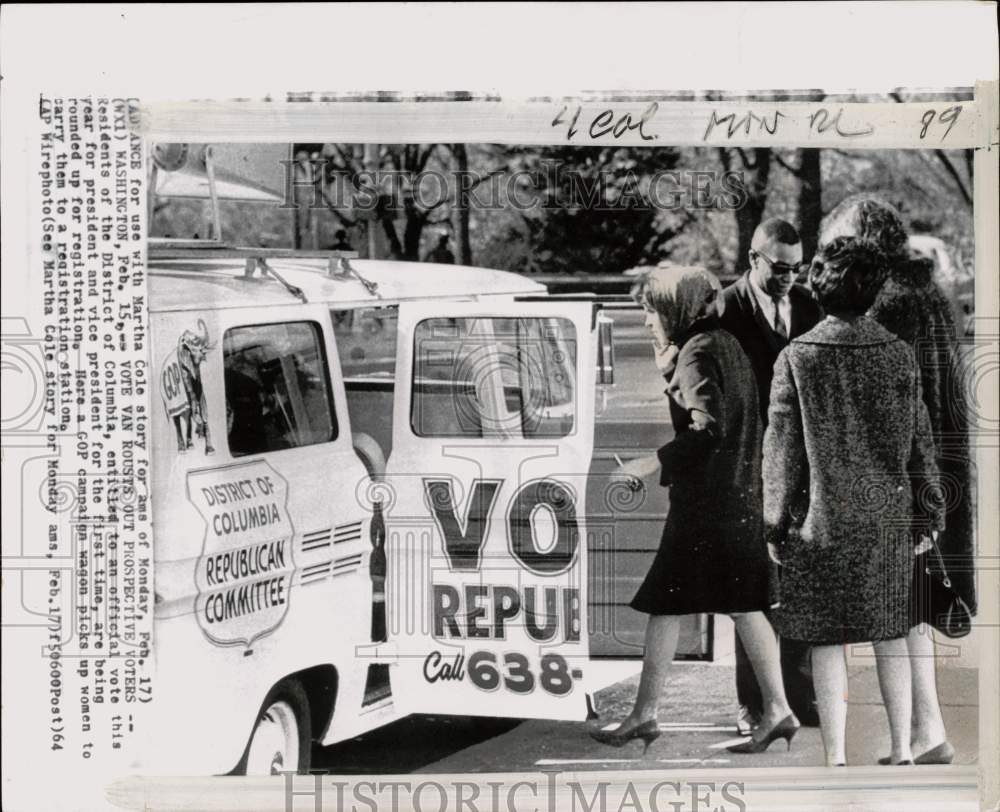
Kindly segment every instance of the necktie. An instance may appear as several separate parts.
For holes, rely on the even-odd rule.
[[[788,331],[787,326],[781,316],[780,303],[782,297],[776,296],[771,296],[772,300],[775,306],[774,331],[781,337],[786,340],[788,339]]]

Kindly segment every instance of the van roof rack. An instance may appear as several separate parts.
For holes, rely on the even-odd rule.
[[[230,259],[241,259],[245,260],[244,278],[251,279],[258,268],[266,275],[273,276],[295,295],[306,301],[301,289],[286,282],[268,263],[267,259],[323,259],[327,261],[327,276],[333,279],[345,280],[353,277],[361,282],[370,295],[378,296],[378,285],[360,275],[348,260],[358,257],[357,251],[329,250],[318,250],[265,247],[238,247],[221,244],[194,245],[190,242],[183,244],[174,242],[160,245],[150,242],[147,249],[149,260]]]
[[[186,241],[182,243],[174,241],[159,244],[151,240],[148,244],[148,254],[151,259],[273,259],[281,258],[298,259],[327,259],[331,264],[342,258],[347,259],[357,258],[358,251],[296,249],[279,247],[239,247],[221,243],[213,244],[207,241]]]

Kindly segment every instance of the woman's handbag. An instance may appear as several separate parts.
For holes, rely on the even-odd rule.
[[[930,551],[915,556],[914,581],[913,586],[919,609],[918,617],[924,619],[940,632],[950,638],[960,638],[970,634],[972,622],[972,614],[967,604],[955,590],[949,577],[936,541],[931,539]]]

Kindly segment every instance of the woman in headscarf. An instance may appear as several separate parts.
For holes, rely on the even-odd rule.
[[[957,334],[947,298],[933,279],[933,261],[912,252],[901,216],[891,205],[875,196],[864,194],[846,198],[828,214],[821,225],[820,244],[825,246],[838,237],[854,237],[873,242],[888,260],[888,275],[867,315],[913,348],[935,448],[935,461],[949,498],[946,503],[945,526],[937,541],[954,587],[974,614],[976,609],[974,555],[973,481],[969,442],[969,424]],[[934,644],[930,629],[935,621],[926,602],[918,599],[929,594],[929,587],[916,582],[907,645],[912,674],[912,750],[916,764],[951,763],[955,748],[948,742],[937,693]],[[919,547],[914,571],[919,577],[926,578],[929,543]],[[889,764],[890,756],[879,761]]]
[[[737,748],[736,752],[760,752],[778,737],[790,744],[799,725],[784,696],[777,639],[763,611],[772,604],[772,570],[762,532],[761,448],[762,426],[753,371],[737,340],[718,323],[722,305],[720,283],[711,273],[699,267],[656,267],[638,282],[632,294],[646,312],[645,323],[652,335],[656,363],[665,380],[674,437],[655,457],[632,462],[620,471],[625,476],[640,477],[660,468],[660,485],[671,487],[671,505],[656,558],[630,606],[650,615],[646,632],[643,667],[637,696],[631,713],[614,729],[593,731],[591,735],[600,742],[618,747],[637,737],[647,746],[658,736],[657,711],[659,696],[677,646],[681,616],[696,613],[730,613],[762,688],[765,711],[752,739]]]

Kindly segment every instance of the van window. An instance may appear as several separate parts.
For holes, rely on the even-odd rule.
[[[226,330],[223,343],[228,442],[231,455],[238,456],[291,448],[331,441],[337,437],[337,425],[333,408],[321,328],[311,321],[238,327]]]
[[[398,306],[377,307],[330,311],[347,398],[347,405],[354,444],[370,473],[379,473],[380,469],[368,452],[373,443],[378,450],[377,455],[384,461],[390,456],[392,448],[392,427],[398,324]]]
[[[332,310],[331,314],[343,377],[348,381],[391,382],[395,376],[395,371],[398,313],[398,307],[389,306],[378,308],[361,308],[346,310]]]
[[[527,438],[567,436],[574,429],[576,394],[576,340],[574,324],[567,319],[511,318],[434,318],[418,323],[414,337],[414,369],[411,426],[417,436]]]

